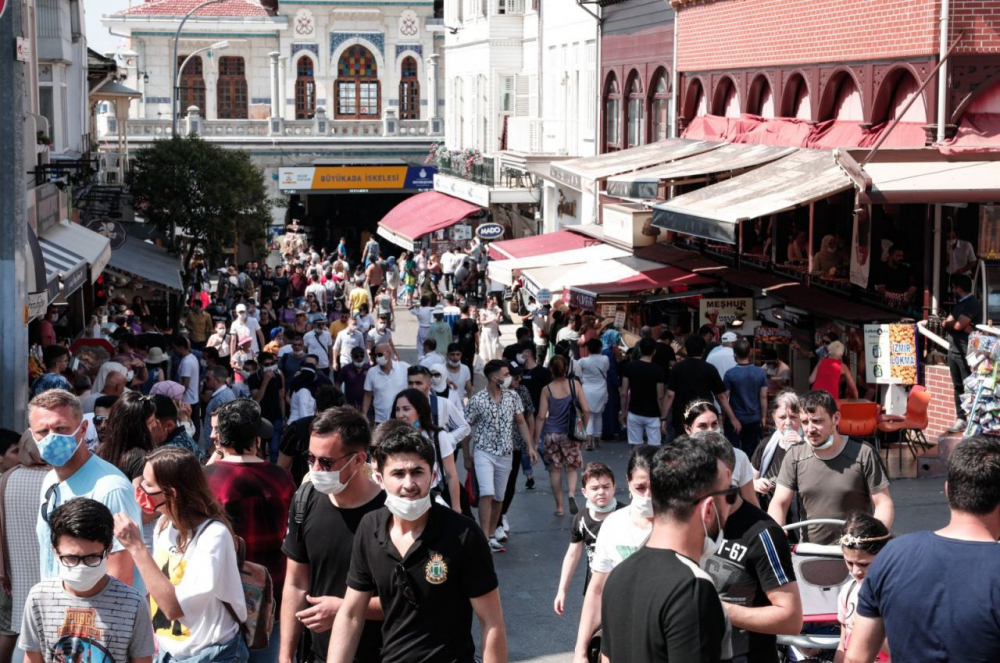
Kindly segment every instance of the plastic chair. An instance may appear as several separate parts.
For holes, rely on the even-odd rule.
[[[906,444],[915,459],[918,455],[917,446],[926,451],[933,445],[925,438],[924,431],[928,425],[928,410],[932,395],[921,385],[915,385],[907,396],[907,406],[904,415],[901,419],[895,418],[888,418],[881,420],[878,424],[878,431],[886,437],[887,447],[889,442],[889,436],[896,435],[898,442]]]
[[[878,427],[878,417],[881,409],[879,404],[874,402],[843,402],[838,405],[842,416],[837,429],[841,434],[855,438],[874,438]]]

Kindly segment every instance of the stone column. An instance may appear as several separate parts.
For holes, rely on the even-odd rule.
[[[279,57],[278,80],[278,117],[283,119],[287,109],[286,101],[288,91],[286,85],[286,76],[288,64],[288,57],[283,55]],[[289,119],[295,119],[294,110]]]
[[[271,77],[270,85],[271,99],[271,110],[270,114],[271,118],[280,118],[280,103],[279,98],[280,94],[279,85],[279,59],[280,55],[277,51],[269,53]]]
[[[427,80],[428,90],[427,97],[429,110],[428,119],[438,119],[437,70],[439,54],[433,54],[428,56],[426,60],[427,72]]]

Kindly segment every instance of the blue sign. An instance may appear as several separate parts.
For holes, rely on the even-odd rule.
[[[485,223],[478,226],[475,232],[478,237],[487,241],[497,239],[503,236],[505,230],[504,226],[498,223]]]
[[[438,171],[437,167],[425,166],[408,166],[404,187],[406,189],[431,190],[434,188],[434,176]]]

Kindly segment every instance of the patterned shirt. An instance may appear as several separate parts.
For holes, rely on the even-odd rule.
[[[286,560],[281,550],[287,527],[289,507],[296,488],[289,471],[269,463],[236,463],[223,461],[204,467],[209,486],[224,507],[236,534],[242,537],[246,543],[248,560],[265,566],[271,575],[276,599],[280,600],[286,569]]]
[[[500,402],[495,402],[491,397],[488,389],[484,389],[470,397],[465,410],[466,418],[473,430],[473,448],[477,451],[483,451],[500,456],[508,456],[512,454],[514,446],[515,416],[523,413],[524,409],[521,399],[516,392],[504,389]]]
[[[126,663],[132,659],[149,656],[154,653],[154,641],[149,609],[144,597],[135,590],[110,575],[106,587],[95,595],[88,597],[73,596],[65,591],[60,579],[43,580],[33,588],[27,599],[19,645],[24,651],[40,652],[45,663],[60,661],[79,661],[95,663]]]

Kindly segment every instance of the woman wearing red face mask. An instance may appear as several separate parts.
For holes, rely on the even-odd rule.
[[[153,554],[146,549],[139,528],[127,517],[115,516],[115,535],[132,556],[148,588],[154,629],[160,652],[160,663],[211,662],[246,663],[248,653],[239,625],[247,619],[247,613],[233,536],[223,508],[210,490],[198,459],[188,451],[174,447],[162,447],[148,454],[142,474],[136,485],[136,500],[144,512],[162,514],[155,531]]]

